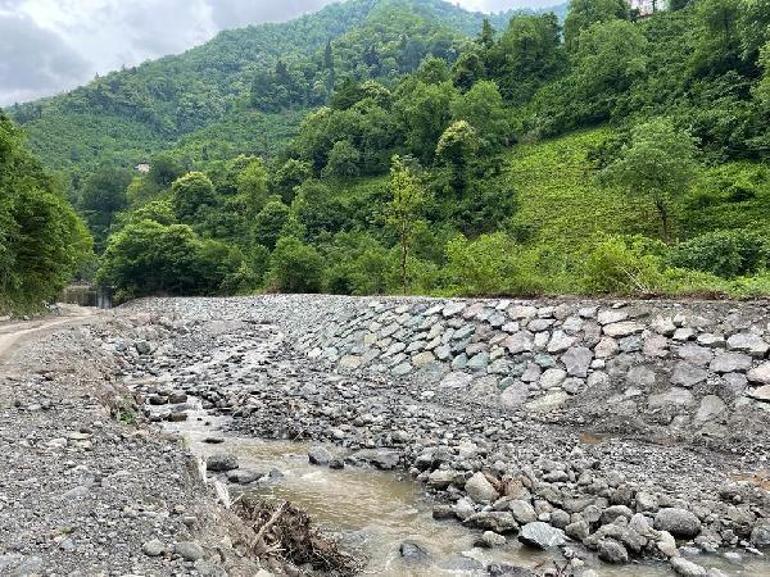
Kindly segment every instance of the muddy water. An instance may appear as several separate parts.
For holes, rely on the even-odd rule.
[[[309,465],[307,457],[308,445],[294,442],[267,442],[254,439],[223,436],[219,430],[227,419],[210,417],[201,412],[192,412],[188,422],[169,424],[168,428],[184,435],[195,454],[203,458],[214,452],[228,452],[238,456],[241,468],[268,473],[274,469],[282,473],[281,477],[269,483],[260,483],[258,491],[267,498],[288,500],[309,512],[316,523],[329,530],[341,534],[343,540],[364,551],[369,561],[364,574],[387,577],[473,577],[487,574],[480,567],[492,562],[506,563],[533,568],[543,564],[550,566],[552,560],[549,554],[525,548],[513,539],[505,547],[491,550],[472,546],[480,532],[468,529],[456,522],[433,520],[431,502],[425,498],[418,484],[390,473],[352,468],[337,470]],[[739,565],[718,557],[700,557],[693,560],[704,566],[719,568],[728,575],[738,577],[770,577],[770,562],[747,558]],[[587,564],[601,577],[671,577],[673,573],[667,564],[651,564],[614,567],[589,559]],[[414,541],[430,553],[431,563],[419,567],[409,566],[401,558],[398,546],[405,541]],[[203,441],[212,435],[225,439],[222,444],[208,444]]]

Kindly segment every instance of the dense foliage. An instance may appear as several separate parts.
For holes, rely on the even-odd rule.
[[[0,312],[34,310],[51,301],[91,254],[91,239],[85,227],[65,198],[54,180],[45,173],[38,162],[25,148],[21,132],[0,112]]]
[[[507,21],[482,19],[436,0],[353,0],[288,24],[231,32],[190,53],[106,77],[73,94],[16,110],[22,116],[41,105],[42,117],[26,119],[28,130],[39,138],[69,114],[115,117],[142,127],[117,148],[111,145],[87,162],[50,157],[52,165],[75,167],[72,194],[105,252],[99,277],[131,295],[152,293],[209,294],[262,290],[363,294],[397,292],[468,294],[601,293],[693,293],[755,295],[770,290],[767,214],[770,203],[770,0],[691,0],[646,15],[630,9],[624,0],[573,0],[565,21],[552,14],[512,14]],[[135,155],[142,129],[151,131],[143,157]],[[124,166],[147,159],[150,172],[126,172]],[[159,82],[171,70],[183,84]],[[93,104],[93,90],[112,96]]]

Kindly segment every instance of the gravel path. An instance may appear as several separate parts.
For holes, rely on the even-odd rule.
[[[216,506],[208,488],[200,482],[197,469],[177,441],[133,424],[132,400],[117,382],[121,369],[113,354],[99,348],[92,335],[103,328],[109,317],[75,314],[67,318],[56,318],[0,328],[0,503],[0,576],[48,575],[89,576],[149,575],[255,575],[259,566],[242,558],[232,544],[238,542],[238,524]]]

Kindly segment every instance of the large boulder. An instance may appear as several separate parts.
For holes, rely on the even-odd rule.
[[[754,546],[758,548],[770,548],[770,520],[766,520],[756,525],[752,531],[751,536],[751,541]]]
[[[498,492],[493,485],[489,482],[484,474],[480,472],[476,472],[465,484],[465,490],[472,499],[478,503],[495,501],[499,496]]]
[[[697,516],[691,512],[680,508],[663,508],[655,515],[654,522],[654,528],[660,531],[666,531],[677,538],[686,539],[690,539],[696,537],[701,531],[701,523]]]
[[[206,461],[206,469],[213,472],[224,472],[239,468],[238,460],[234,455],[226,453],[217,453],[208,457]]]
[[[536,521],[527,524],[522,527],[518,539],[526,545],[544,550],[549,548],[561,546],[565,543],[565,536],[563,531],[541,521]]]
[[[628,553],[624,546],[616,540],[608,538],[601,540],[598,544],[598,555],[601,560],[613,564],[623,564],[628,562],[629,558]]]

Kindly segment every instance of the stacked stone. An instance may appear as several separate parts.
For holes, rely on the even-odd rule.
[[[748,315],[743,311],[723,311],[707,302],[686,307],[663,302],[621,303],[484,300],[470,301],[417,299],[410,301],[359,301],[359,308],[343,318],[331,316],[317,331],[311,329],[300,342],[310,357],[328,360],[344,371],[367,370],[399,376],[416,375],[447,388],[468,390],[474,397],[536,412],[551,411],[587,389],[611,391],[608,401],[621,413],[636,412],[641,397],[646,411],[658,414],[658,419],[671,422],[680,413],[690,413],[697,422],[705,423],[725,411],[729,402],[737,401],[738,406],[770,402],[770,364],[767,360],[767,318]]]

